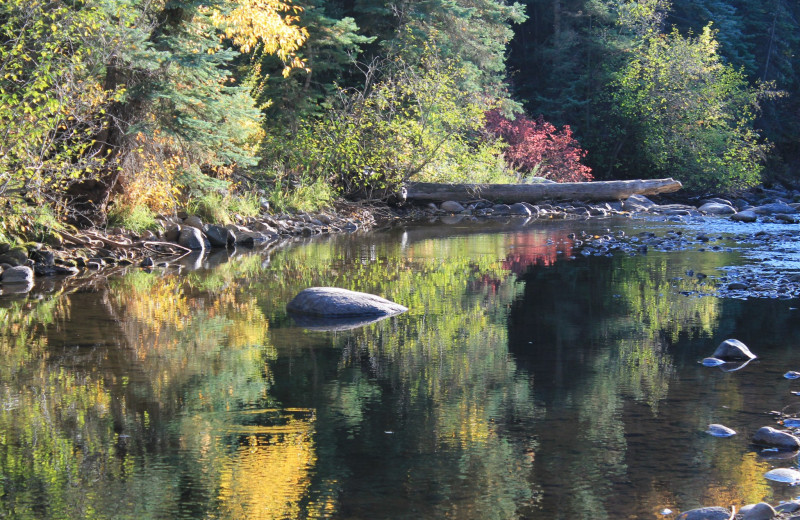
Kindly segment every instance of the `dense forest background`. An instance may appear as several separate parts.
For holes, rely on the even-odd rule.
[[[800,158],[800,5],[789,0],[532,0],[510,3],[500,0],[367,1],[363,0],[213,0],[206,2],[159,0],[6,0],[0,10],[0,201],[6,209],[0,234],[63,218],[78,224],[121,224],[137,230],[152,226],[156,215],[184,208],[220,221],[261,211],[267,201],[275,211],[315,209],[340,196],[384,197],[406,180],[500,182],[570,181],[615,178],[673,176],[697,193],[731,193],[765,182],[796,180]]]

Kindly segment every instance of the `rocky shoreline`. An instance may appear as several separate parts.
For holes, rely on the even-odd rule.
[[[599,219],[616,216],[632,217],[645,216],[680,223],[708,216],[727,219],[738,223],[787,224],[787,235],[798,235],[789,225],[800,223],[800,190],[792,188],[774,189],[759,188],[732,200],[716,197],[694,200],[660,197],[652,199],[636,194],[625,200],[601,203],[563,202],[500,204],[479,200],[464,204],[453,201],[396,207],[342,203],[333,210],[314,214],[270,215],[237,219],[237,223],[224,225],[204,222],[195,215],[165,216],[158,219],[159,229],[138,234],[120,229],[49,232],[45,242],[31,242],[19,247],[0,243],[0,294],[25,293],[31,290],[35,281],[50,277],[70,277],[82,272],[98,272],[121,266],[164,267],[189,254],[236,248],[268,248],[295,237],[306,237],[368,229],[391,223],[446,218],[453,222],[499,218],[574,220]],[[620,250],[632,254],[655,250],[678,250],[691,246],[722,250],[725,246],[716,243],[724,237],[698,233],[690,237],[680,231],[671,231],[662,236],[648,233],[633,237],[621,235],[573,235],[573,251],[583,255],[607,255]],[[800,296],[800,273],[755,273],[743,270],[715,280],[717,293],[722,296],[791,298]],[[773,236],[757,230],[750,232],[744,227],[738,240],[758,243],[773,240]]]

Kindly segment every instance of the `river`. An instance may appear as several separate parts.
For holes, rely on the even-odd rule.
[[[797,457],[754,449],[748,441],[760,426],[777,426],[772,410],[800,413],[800,382],[783,378],[784,372],[800,369],[800,300],[716,297],[714,291],[730,266],[745,266],[770,253],[729,238],[715,248],[692,246],[679,250],[585,256],[573,249],[570,233],[594,235],[704,229],[734,234],[727,224],[693,224],[625,219],[526,222],[514,221],[417,223],[376,232],[304,240],[269,250],[184,258],[181,268],[129,271],[60,289],[0,297],[0,518],[182,519],[383,518],[568,519],[675,518],[680,511],[705,505],[738,506],[763,500],[773,504],[800,495],[797,489],[762,477],[771,468],[797,466]],[[378,294],[409,307],[409,313],[356,329],[329,331],[301,327],[285,312],[285,304],[301,289],[322,284]],[[699,364],[727,337],[744,341],[759,358],[738,370],[726,371]],[[722,423],[740,434],[720,439],[704,433],[709,423]]]

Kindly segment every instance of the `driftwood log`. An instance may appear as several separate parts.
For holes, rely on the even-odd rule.
[[[431,202],[450,200],[463,201],[484,199],[499,203],[538,202],[545,200],[566,200],[599,201],[622,200],[634,194],[649,195],[674,192],[682,188],[680,181],[667,179],[606,181],[563,183],[511,184],[450,184],[428,183],[410,183],[406,188],[406,199],[410,201]]]

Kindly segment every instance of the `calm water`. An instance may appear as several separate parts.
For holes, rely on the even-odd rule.
[[[800,303],[796,300],[738,300],[695,296],[711,289],[720,267],[748,262],[742,245],[718,252],[696,250],[586,258],[570,250],[568,232],[666,231],[664,223],[609,221],[422,225],[359,236],[341,236],[288,246],[267,253],[247,252],[228,258],[185,259],[183,269],[147,273],[135,270],[88,283],[74,279],[51,294],[0,297],[0,518],[185,519],[378,518],[574,519],[675,518],[661,513],[706,505],[737,506],[762,500],[774,503],[800,495],[800,489],[765,480],[762,474],[775,467],[796,467],[797,460],[754,451],[747,442],[757,427],[776,424],[769,410],[800,410],[800,382],[783,379],[783,372],[800,369]],[[285,303],[304,287],[330,285],[377,293],[411,308],[407,314],[351,331],[328,332],[301,328],[284,312]],[[697,364],[729,336],[745,341],[760,358],[740,370],[727,372]],[[723,440],[703,433],[709,423],[723,423],[741,434]],[[688,270],[710,274],[707,280],[685,275]]]

